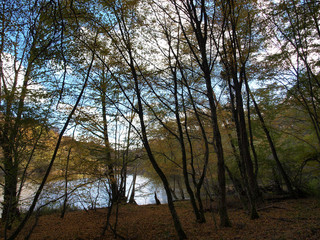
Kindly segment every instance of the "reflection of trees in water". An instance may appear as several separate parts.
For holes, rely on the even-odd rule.
[[[111,190],[107,179],[99,179],[85,178],[83,179],[74,180],[68,182],[68,189],[67,193],[68,197],[67,205],[69,209],[84,209],[84,210],[108,207],[108,201]],[[167,202],[165,191],[159,182],[137,174],[135,188],[135,200],[138,205],[155,204],[154,192],[157,192],[157,195],[162,204]],[[62,208],[65,197],[65,183],[62,179],[61,181],[50,182],[46,184],[39,201],[37,205],[38,208],[58,209]],[[21,211],[26,211],[32,202],[35,192],[38,188],[38,184],[26,183],[22,193],[19,207]],[[130,196],[132,189],[133,174],[127,177],[127,184],[129,187],[125,195]],[[0,195],[2,190],[0,189]]]

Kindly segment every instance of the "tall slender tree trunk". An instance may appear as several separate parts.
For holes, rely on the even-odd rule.
[[[188,88],[187,89],[192,107],[201,131],[201,134],[203,139],[205,151],[204,154],[204,160],[202,172],[198,181],[198,183],[196,179],[196,173],[193,159],[194,159],[192,147],[192,142],[189,134],[187,122],[188,117],[184,102],[183,102],[185,118],[185,129],[190,148],[191,156],[191,163],[190,163],[192,170],[192,177],[194,186],[196,189],[196,193],[195,193],[197,201],[198,201],[199,209],[200,214],[202,214],[204,219],[204,212],[202,200],[201,195],[201,190],[203,186],[205,178],[207,174],[207,169],[209,161],[209,144],[206,132],[201,120],[200,115],[197,108],[193,97],[191,91],[190,87],[186,78],[183,73],[182,75],[184,81],[184,85]]]
[[[165,175],[157,163],[154,157],[147,138],[146,130],[144,122],[142,107],[141,99],[140,98],[140,103],[138,103],[139,106],[139,117],[140,121],[143,140],[143,143],[148,155],[150,162],[162,181],[167,197],[168,206],[173,219],[174,225],[179,237],[179,239],[187,239],[187,237],[183,229],[182,228],[179,218],[174,205],[172,195],[170,190],[169,183]],[[138,101],[139,102],[140,95],[139,93],[138,96]]]
[[[278,169],[281,174],[282,177],[285,182],[286,185],[289,193],[291,194],[289,195],[295,196],[296,195],[291,183],[291,181],[289,177],[283,167],[279,159],[276,149],[269,131],[266,125],[263,117],[260,110],[258,105],[254,97],[249,88],[249,86],[247,86],[247,88],[250,94],[252,101],[253,101],[256,112],[258,115],[260,122],[265,133],[271,150],[273,157],[276,163]],[[247,80],[246,83],[248,85]]]
[[[64,199],[62,211],[60,217],[60,218],[64,218],[67,207],[68,197],[68,181],[69,167],[70,157],[72,149],[72,147],[70,147],[68,151],[66,166],[65,173],[65,182],[64,195],[65,193]]]
[[[230,179],[231,179],[232,182],[235,190],[243,207],[245,210],[249,210],[248,207],[248,199],[246,195],[245,191],[242,186],[240,180],[235,177],[227,166],[225,166]]]
[[[184,141],[184,137],[181,120],[180,119],[180,112],[178,98],[178,87],[176,71],[172,69],[174,84],[174,89],[175,109],[175,113],[176,119],[179,135],[178,141],[179,141],[181,152],[182,157],[183,175],[186,188],[190,198],[190,200],[197,222],[202,223],[206,222],[203,212],[199,211],[199,209],[197,205],[195,195],[190,185],[187,166],[187,160],[186,149]]]
[[[205,61],[203,67],[207,73],[205,77],[207,90],[207,95],[209,102],[211,113],[211,119],[213,127],[214,145],[217,156],[218,162],[217,161],[218,169],[218,174],[219,196],[219,205],[220,225],[225,227],[232,226],[230,221],[227,213],[226,194],[226,187],[225,170],[225,166],[223,149],[221,135],[218,123],[217,114],[217,108],[216,108],[214,96],[211,82],[211,78],[209,72],[209,67]]]
[[[218,160],[218,173],[219,195],[219,205],[220,225],[226,227],[227,227],[231,225],[227,212],[226,195],[226,188],[225,171],[225,167],[223,150],[220,131],[218,125],[218,123],[216,113],[216,109],[213,103],[212,89],[208,92],[211,111],[211,120],[213,121],[215,148]],[[210,84],[211,86],[211,81]]]
[[[250,51],[250,43],[248,43],[248,53],[244,52],[243,48],[239,43],[241,39],[238,35],[239,15],[240,14],[237,9],[237,4],[241,4],[240,2],[234,3],[236,2],[228,0],[222,3],[223,17],[223,21],[222,48],[220,54],[225,70],[225,80],[227,81],[228,85],[233,117],[236,127],[240,156],[244,170],[243,176],[250,206],[250,218],[254,219],[259,217],[256,207],[256,203],[260,193],[256,177],[254,173],[254,169],[251,156],[249,140],[247,130],[245,114],[244,110],[242,93],[243,79],[242,72],[248,60]],[[250,32],[249,30],[248,36],[251,37]]]
[[[260,195],[256,177],[254,173],[254,169],[250,153],[249,141],[248,137],[247,132],[245,117],[243,106],[243,103],[241,89],[235,73],[233,73],[234,77],[233,78],[233,83],[234,83],[233,87],[235,90],[235,96],[236,108],[233,109],[234,113],[236,116],[237,125],[239,149],[240,151],[240,156],[242,160],[245,167],[245,171],[248,185],[248,194],[250,205],[250,218],[253,219],[259,218],[259,216],[256,207],[256,203],[259,196]],[[230,90],[230,94],[232,90],[230,87],[229,92]]]
[[[18,167],[15,162],[12,156],[11,148],[9,147],[5,147],[4,149],[3,147],[4,157],[4,168],[6,172],[5,173],[4,178],[5,182],[4,187],[4,198],[3,205],[2,220],[5,224],[5,229],[11,229],[12,224],[16,217],[18,212],[17,186],[18,184]]]
[[[42,191],[51,171],[52,168],[56,158],[57,153],[61,143],[62,138],[70,122],[72,117],[78,106],[88,82],[89,77],[94,60],[94,53],[92,53],[92,57],[87,73],[85,80],[80,93],[63,127],[59,135],[54,151],[49,164],[46,171],[41,183],[37,191],[36,192],[30,207],[28,211],[19,225],[11,235],[8,239],[10,240],[14,240],[22,230],[31,216],[35,208]]]
[[[163,184],[167,197],[168,206],[173,219],[174,225],[177,233],[180,239],[188,239],[183,229],[177,213],[174,205],[172,196],[167,178],[159,166],[152,152],[151,148],[149,144],[144,118],[144,113],[143,109],[141,92],[140,91],[138,75],[136,71],[132,54],[131,49],[128,49],[129,59],[130,62],[129,65],[133,77],[134,83],[134,87],[137,98],[137,105],[138,103],[137,113],[139,118],[141,130],[141,136],[145,150],[153,167],[160,178]]]
[[[219,204],[220,226],[227,227],[231,225],[227,212],[226,197],[226,187],[225,172],[223,148],[220,131],[218,123],[216,105],[215,105],[213,89],[211,81],[211,77],[212,66],[215,61],[211,59],[208,59],[207,45],[209,40],[208,33],[210,32],[209,27],[210,22],[208,18],[205,1],[203,0],[196,3],[193,1],[186,1],[183,5],[190,21],[194,36],[196,39],[199,50],[198,54],[194,50],[194,46],[190,37],[187,33],[182,22],[180,12],[181,9],[178,5],[177,1],[172,0],[178,14],[183,33],[193,54],[203,73],[203,77],[205,81],[206,89],[206,95],[209,102],[211,122],[212,122],[214,141],[214,146],[217,157],[219,192]]]
[[[107,110],[106,101],[106,96],[107,92],[106,91],[107,83],[105,80],[104,71],[103,73],[101,85],[100,92],[102,112],[103,124],[103,131],[105,154],[105,158],[107,169],[107,176],[109,180],[109,183],[111,187],[111,193],[112,201],[115,202],[118,200],[118,190],[117,181],[114,172],[114,166],[113,161],[111,155],[111,149],[108,134]]]
[[[134,204],[132,203],[136,203],[135,200],[135,186],[136,182],[137,170],[135,169],[132,182],[132,189],[131,194],[129,199],[129,203]]]

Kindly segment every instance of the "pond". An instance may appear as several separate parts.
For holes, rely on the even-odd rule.
[[[85,209],[102,208],[108,206],[108,184],[107,179],[95,179],[86,178],[75,180],[68,182],[68,208]],[[161,203],[166,203],[167,199],[165,191],[161,184],[159,184],[141,175],[137,175],[135,189],[135,200],[138,205],[155,204],[154,192],[156,192],[157,196]],[[65,183],[64,181],[57,181],[55,182],[50,182],[45,185],[38,203],[37,207],[44,206],[55,209],[62,206],[64,201]],[[36,184],[27,183],[22,191],[19,210],[26,211],[32,202],[34,195],[38,187]],[[132,189],[132,182],[133,176],[129,175],[127,178],[127,196],[130,196]],[[3,198],[2,193],[2,188],[0,191],[1,197],[0,202]],[[0,208],[0,213],[3,211]]]

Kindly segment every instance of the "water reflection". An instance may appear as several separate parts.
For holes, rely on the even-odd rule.
[[[70,208],[87,209],[107,207],[109,197],[108,190],[109,188],[107,179],[94,179],[87,178],[70,181],[68,183],[68,201],[67,203]],[[155,204],[154,192],[157,192],[157,196],[161,203],[166,203],[167,201],[166,194],[162,186],[143,176],[137,174],[135,189],[135,200],[138,205]],[[54,208],[60,208],[63,204],[65,197],[65,181],[58,181],[56,182],[51,182],[46,184],[40,197],[37,207],[46,205],[47,207]],[[31,203],[38,186],[34,184],[29,183],[25,185],[21,195],[20,210],[26,211]],[[129,175],[127,178],[127,196],[129,197],[132,190],[132,182],[133,176]],[[2,188],[0,192],[2,199]]]

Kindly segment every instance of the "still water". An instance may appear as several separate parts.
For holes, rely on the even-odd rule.
[[[70,181],[68,183],[68,206],[72,208],[85,209],[108,207],[108,183],[106,179],[92,179],[86,178]],[[138,205],[155,204],[154,192],[157,192],[157,196],[161,203],[166,203],[167,199],[165,191],[161,185],[141,175],[137,175],[135,189],[135,200]],[[51,208],[59,208],[63,205],[65,192],[65,181],[57,181],[48,183],[43,190],[39,201],[38,202],[38,207],[45,206]],[[26,211],[30,205],[37,189],[38,185],[29,183],[24,186],[21,196],[20,207],[21,211]],[[127,178],[127,196],[130,196],[132,189],[132,182],[133,176],[129,175]],[[0,192],[2,199],[2,188]],[[0,213],[3,211],[0,208]]]

